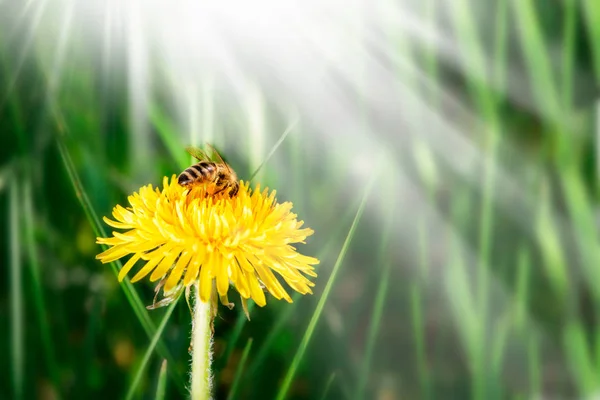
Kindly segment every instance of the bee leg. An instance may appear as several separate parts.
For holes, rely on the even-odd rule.
[[[213,193],[213,195],[216,195],[222,192],[227,188],[225,187]]]
[[[222,192],[226,190],[229,190],[229,195],[230,197],[234,197],[237,193],[239,188],[238,185],[233,186],[227,185],[229,186],[226,186],[214,193],[214,195],[215,195]]]
[[[232,186],[232,188],[229,193],[230,197],[233,197],[237,195],[239,189],[239,185],[236,181],[235,185]]]

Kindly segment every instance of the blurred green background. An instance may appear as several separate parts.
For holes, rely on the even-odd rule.
[[[598,203],[600,108],[600,3],[592,0],[424,0],[280,3],[265,1],[231,4],[48,0],[16,1],[0,1],[0,190],[2,275],[0,297],[0,398],[27,399],[185,398],[188,384],[190,313],[183,300],[172,309],[144,310],[152,302],[153,286],[147,282],[119,285],[115,275],[118,265],[102,265],[94,258],[101,250],[94,237],[111,232],[99,219],[144,184],[161,185],[162,177],[178,173],[191,162],[183,147],[211,142],[244,180],[263,165],[253,182],[277,189],[279,201],[293,200],[295,212],[316,232],[299,251],[320,258],[314,296],[295,296],[293,305],[268,297],[266,308],[254,307],[247,322],[239,304],[232,310],[221,307],[215,326],[214,392],[217,399],[466,399],[594,398],[600,394],[600,260]]]

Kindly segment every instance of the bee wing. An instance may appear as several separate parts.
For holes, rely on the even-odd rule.
[[[208,143],[206,143],[206,147],[207,146],[211,149],[213,154],[217,154],[216,155],[219,159],[221,163],[223,163],[230,172],[231,172],[231,169],[229,165],[224,161],[219,153],[213,146]]]
[[[210,157],[201,149],[197,147],[191,146],[187,146],[185,149],[191,156],[195,158],[199,161],[210,161]]]

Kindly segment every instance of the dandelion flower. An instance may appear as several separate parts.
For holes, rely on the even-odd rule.
[[[276,203],[275,191],[255,189],[251,190],[248,183],[242,181],[237,195],[230,198],[228,194],[208,195],[215,190],[208,185],[199,185],[188,190],[177,183],[176,176],[164,177],[162,190],[148,185],[128,197],[130,207],[115,206],[112,213],[114,219],[104,218],[107,225],[125,232],[113,232],[113,237],[97,239],[97,243],[111,247],[95,257],[106,263],[131,255],[117,276],[120,282],[141,260],[142,265],[130,281],[136,282],[149,275],[152,282],[160,280],[165,296],[178,288],[198,285],[200,300],[208,303],[214,292],[218,293],[222,303],[229,304],[227,295],[231,284],[241,296],[245,309],[245,301],[251,298],[260,306],[267,304],[263,288],[277,299],[292,300],[276,275],[280,276],[290,288],[302,294],[312,293],[311,289],[314,285],[306,276],[316,277],[313,266],[319,263],[318,259],[298,253],[293,244],[302,243],[313,233],[312,229],[302,228],[303,224],[292,211],[292,202]]]

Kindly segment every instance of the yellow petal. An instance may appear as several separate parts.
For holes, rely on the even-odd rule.
[[[121,282],[125,276],[126,276],[129,271],[135,264],[140,258],[140,254],[138,253],[133,255],[121,269],[119,272],[118,277],[118,281]]]
[[[236,273],[232,273],[232,280],[234,285],[240,294],[244,298],[250,298],[250,291],[247,279],[244,273],[240,268],[238,262],[232,262],[229,267]]]
[[[144,277],[153,270],[156,266],[163,258],[163,254],[161,254],[155,253],[155,256],[150,259],[145,265],[131,280],[132,284],[138,281]]]
[[[270,269],[266,267],[260,262],[256,260],[253,264],[261,279],[265,285],[267,289],[272,295],[278,299],[284,298],[286,301],[291,302],[291,299],[288,294],[274,275]]]
[[[198,248],[197,252],[193,256],[193,257],[188,266],[184,279],[184,285],[188,286],[197,279],[199,270],[201,265],[205,263],[205,259],[206,257],[204,248]]]
[[[132,229],[133,227],[132,225],[120,222],[115,221],[103,216],[103,219],[106,224],[114,228],[119,229]]]
[[[177,257],[179,256],[180,252],[172,248],[169,252],[153,272],[150,277],[150,281],[153,282],[163,277],[167,272],[173,265]]]
[[[242,253],[238,252],[238,256],[236,258],[242,270],[253,273],[255,271],[254,267],[250,264],[247,258],[247,255]]]
[[[208,302],[211,296],[212,286],[212,281],[210,268],[212,267],[211,263],[207,262],[202,265],[200,269],[200,297],[202,302]]]
[[[97,255],[95,258],[101,260],[102,263],[106,263],[114,261],[123,257],[131,252],[127,243],[123,244],[117,245]]]
[[[213,269],[216,276],[217,289],[220,296],[224,296],[227,292],[229,287],[228,267],[225,260],[219,252],[215,252],[215,256],[213,260]]]
[[[103,238],[99,237],[96,241],[97,244],[103,244],[113,246],[124,244],[127,242],[117,237]]]
[[[254,300],[256,304],[262,307],[266,304],[266,299],[264,293],[259,284],[254,272],[250,272],[248,273],[244,272],[245,277],[246,276],[250,289],[252,299]]]
[[[180,280],[184,270],[190,261],[192,255],[189,251],[184,251],[179,257],[175,266],[171,272],[165,284],[164,291],[168,292],[176,286]]]

